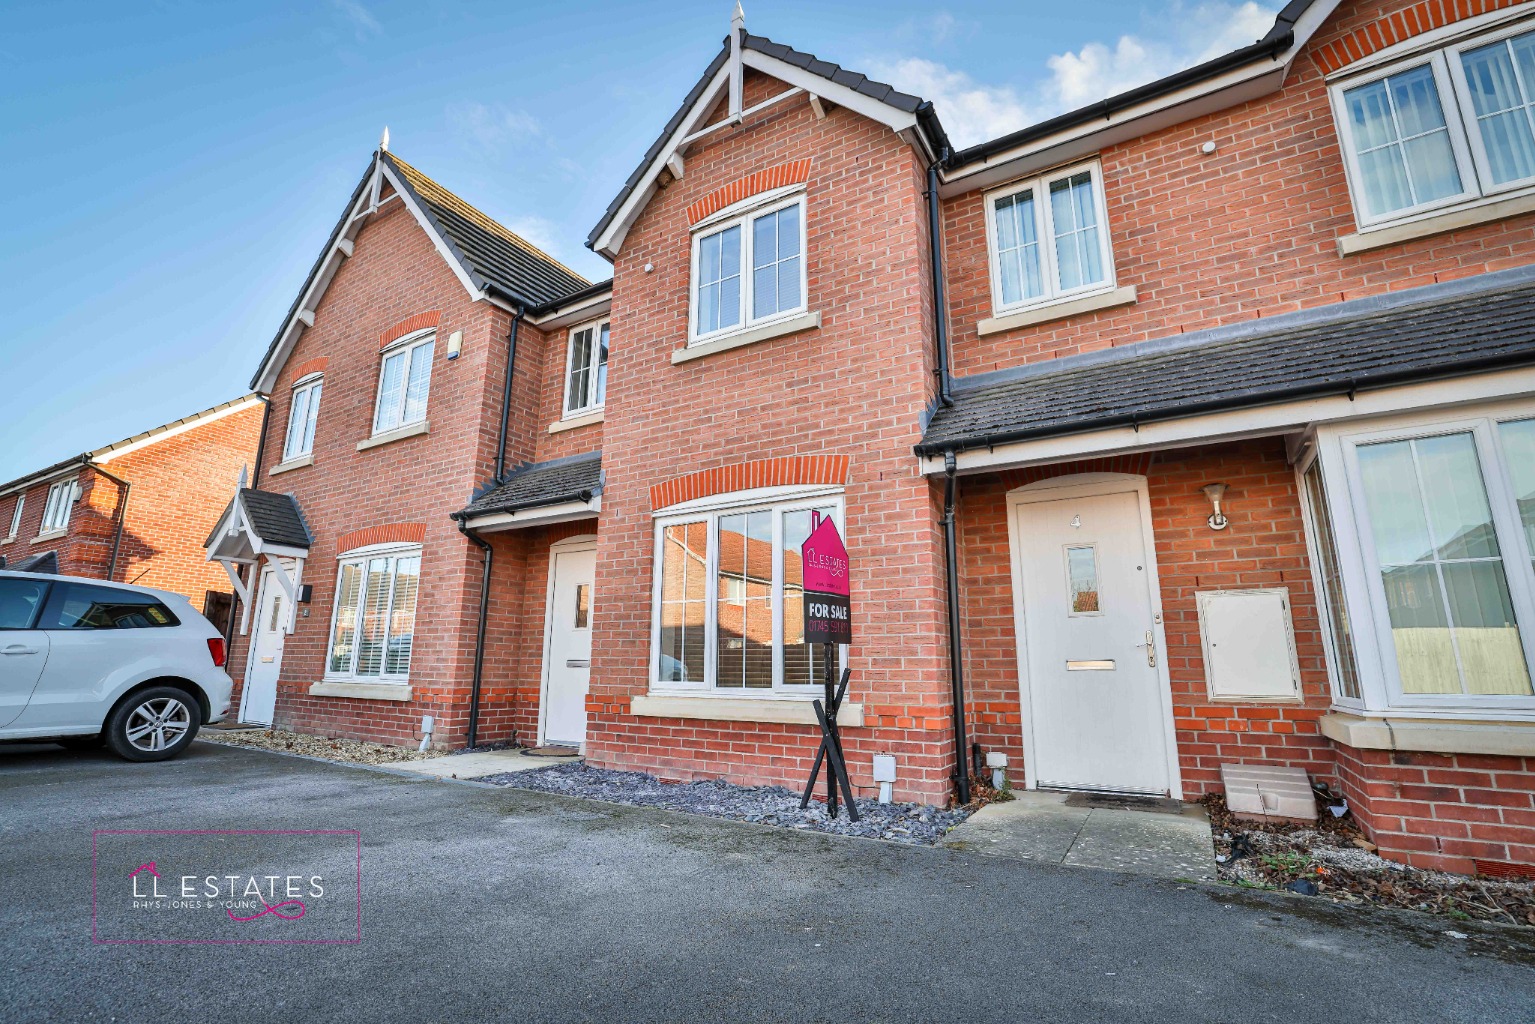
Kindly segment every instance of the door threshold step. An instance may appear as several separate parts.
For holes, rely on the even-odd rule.
[[[1118,809],[1177,815],[1182,815],[1186,809],[1182,801],[1169,798],[1098,792],[1072,792],[1065,801],[1066,806],[1100,809]]]
[[[567,758],[579,756],[579,748],[571,745],[546,745],[541,747],[531,748],[524,748],[519,751],[522,756],[531,757],[556,758]]]

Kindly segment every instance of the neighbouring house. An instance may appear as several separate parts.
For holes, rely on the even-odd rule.
[[[230,486],[254,460],[265,406],[257,394],[250,394],[0,484],[0,567],[136,583],[182,594],[224,629],[230,621],[233,591],[224,570],[207,563],[202,541],[226,502]]]
[[[871,756],[896,754],[899,798],[941,802],[964,790],[975,753],[1006,754],[1016,785],[1196,797],[1220,789],[1222,764],[1297,766],[1340,790],[1383,853],[1427,867],[1510,874],[1535,868],[1535,91],[1535,3],[1294,0],[1261,40],[1171,77],[957,152],[931,103],[746,31],[741,18],[587,239],[614,266],[611,284],[589,285],[385,151],[377,154],[252,384],[273,403],[261,471],[210,539],[210,556],[256,567],[245,716],[308,730],[392,741],[580,743],[591,763],[679,777],[799,784],[816,752],[817,651],[801,642],[796,564],[815,515],[836,519],[853,562],[852,690],[841,721],[855,785],[872,790]]]

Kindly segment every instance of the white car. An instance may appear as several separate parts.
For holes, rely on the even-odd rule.
[[[0,570],[0,740],[41,739],[78,747],[104,743],[119,756],[132,761],[159,761],[181,754],[204,723],[218,721],[228,713],[233,682],[223,669],[227,655],[225,637],[181,595],[142,587],[72,577]]]

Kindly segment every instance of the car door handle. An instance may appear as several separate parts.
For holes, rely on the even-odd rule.
[[[27,655],[39,653],[41,649],[37,647],[32,647],[19,644],[11,644],[0,650],[0,653],[7,655]]]

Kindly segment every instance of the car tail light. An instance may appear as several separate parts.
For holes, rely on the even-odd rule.
[[[222,636],[207,638],[207,645],[215,667],[223,668],[227,659],[226,640]]]

